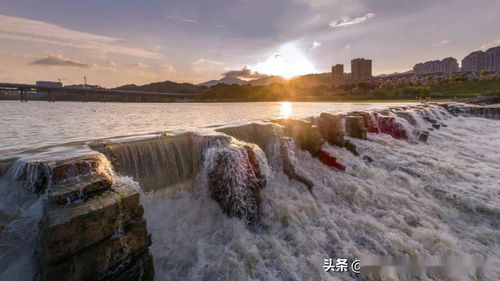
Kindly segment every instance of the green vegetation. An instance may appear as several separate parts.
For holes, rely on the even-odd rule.
[[[468,96],[476,94],[487,94],[485,95],[494,94],[500,94],[500,80],[496,79],[492,80],[486,80],[468,81],[460,83],[451,83],[431,85],[430,89],[432,94],[446,95],[463,96]]]
[[[197,99],[200,101],[280,101],[284,100],[295,101],[335,101],[390,100],[404,100],[430,97],[434,99],[444,99],[473,97],[479,95],[500,94],[500,79],[483,79],[470,80],[466,77],[462,75],[446,79],[440,78],[428,78],[423,84],[415,83],[409,81],[399,85],[395,85],[388,83],[371,83],[359,82],[355,85],[347,85],[337,89],[332,89],[324,85],[319,85],[311,87],[304,87],[291,83],[277,83],[263,86],[241,85],[231,85],[219,84],[202,90],[202,95]]]

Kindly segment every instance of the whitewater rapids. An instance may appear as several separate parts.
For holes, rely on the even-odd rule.
[[[287,178],[281,171],[271,170],[268,176],[268,185],[261,191],[263,213],[261,226],[249,227],[239,219],[226,217],[216,202],[203,193],[203,181],[196,188],[202,192],[180,192],[175,197],[160,191],[143,194],[142,198],[149,230],[153,238],[152,252],[155,260],[156,280],[358,280],[358,276],[348,273],[324,272],[323,261],[327,258],[353,258],[365,255],[390,256],[456,256],[483,255],[488,257],[489,280],[499,280],[500,274],[500,121],[477,118],[454,117],[446,120],[448,127],[432,132],[427,144],[414,144],[382,134],[369,134],[369,141],[352,139],[362,154],[374,159],[370,163],[344,149],[326,145],[347,167],[346,173],[333,171],[305,152],[299,152],[297,164],[302,172],[315,183],[311,194],[304,185]],[[448,280],[473,280],[471,276],[449,273]],[[383,280],[406,280],[389,271],[383,273]]]

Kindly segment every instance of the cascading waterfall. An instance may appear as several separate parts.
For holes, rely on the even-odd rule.
[[[342,134],[329,136],[336,145],[318,140],[329,127],[317,127],[300,120],[281,120],[215,128],[211,131],[109,140],[91,143],[90,147],[104,154],[110,161],[116,174],[116,181],[135,186],[140,193],[148,229],[152,236],[151,250],[154,260],[156,280],[360,280],[354,273],[324,272],[323,263],[326,258],[343,258],[352,259],[371,255],[400,257],[464,257],[475,255],[487,257],[484,280],[498,280],[500,276],[500,212],[498,187],[500,164],[498,120],[454,116],[441,106],[427,105],[401,108],[358,114],[368,129],[367,139],[349,138],[344,114],[337,119]],[[17,223],[22,222],[23,212],[41,212],[38,198],[33,191],[47,169],[20,163],[9,165],[0,182],[0,195],[18,196],[25,206],[13,204],[19,209]],[[460,270],[420,273],[419,280],[477,280],[475,267],[464,265]],[[368,280],[416,280],[416,275],[386,267]],[[19,266],[32,266],[30,253],[8,255],[0,254],[0,261],[10,259]],[[7,201],[0,205],[0,220],[10,207]],[[40,217],[31,216],[27,228],[32,227]],[[339,169],[326,163],[341,162],[346,169]],[[30,192],[17,190],[22,184],[15,181],[23,181]],[[419,136],[424,132],[432,131],[423,142]],[[321,117],[309,119],[319,126]],[[26,230],[7,223],[6,228]],[[36,237],[34,233],[26,245],[31,245]],[[0,273],[0,277],[10,276],[8,270]]]
[[[28,162],[22,160],[18,160],[8,164],[5,171],[0,179],[0,225],[3,226],[0,230],[0,263],[6,270],[0,272],[0,280],[31,280],[34,272],[35,272],[34,257],[38,232],[38,223],[43,215],[42,206],[43,196],[38,196],[37,193],[40,185],[48,179],[51,171],[50,166],[44,163]]]

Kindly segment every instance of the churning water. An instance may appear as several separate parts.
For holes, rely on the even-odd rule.
[[[286,176],[283,172],[278,141],[282,133],[275,125],[215,128],[210,133],[184,134],[166,146],[159,141],[126,141],[113,152],[120,168],[115,171],[117,180],[136,186],[140,191],[148,226],[153,242],[151,249],[154,259],[156,280],[362,280],[359,275],[342,272],[324,272],[323,263],[326,258],[343,258],[352,259],[368,255],[403,257],[451,257],[482,256],[487,258],[485,265],[487,276],[482,280],[500,280],[500,121],[473,117],[453,117],[441,108],[434,108],[427,113],[448,126],[431,132],[427,143],[395,139],[386,134],[368,134],[368,140],[350,139],[356,146],[360,155],[356,156],[346,149],[326,144],[322,147],[346,166],[346,172],[334,171],[306,152],[295,147],[293,163],[298,171],[315,185],[310,192],[305,185]],[[40,217],[40,202],[29,189],[30,180],[16,178],[16,165],[8,162],[0,175],[0,223],[8,222],[0,232],[0,280],[30,280],[33,268],[31,259],[36,231],[35,223]],[[257,156],[268,182],[261,192],[261,218],[259,224],[249,225],[236,217],[228,217],[207,192],[208,169],[213,166],[213,154],[224,150],[237,160],[245,143],[257,143]],[[131,109],[127,108],[121,117],[99,111],[106,119],[87,122],[83,129],[93,133],[86,135],[82,132],[72,135],[69,128],[62,128],[63,136],[39,139],[40,146],[62,142],[99,138],[126,134],[127,121],[135,124],[130,133],[164,130],[159,124],[181,124],[182,120],[173,122],[163,119],[161,113],[148,121],[128,120]],[[227,122],[280,117],[283,104],[269,104],[269,113],[261,108],[248,109],[247,116],[238,114],[238,105],[193,105],[190,114],[214,106],[217,112],[204,112],[205,118],[198,116],[198,121],[187,121],[189,125],[223,124]],[[464,266],[440,276],[424,275],[420,279],[385,268],[381,274],[383,280],[477,280],[469,269]],[[307,104],[298,112],[292,104],[296,117],[317,116],[321,112],[338,112],[337,104]],[[403,119],[397,119],[410,132],[430,127],[415,113],[413,125]],[[14,144],[17,137],[10,135],[9,145],[1,144],[12,155],[13,149],[25,149],[35,141],[19,139],[19,145]],[[342,111],[374,109],[377,105],[342,104]],[[57,149],[54,153],[45,152],[44,157],[76,152]],[[235,164],[230,171],[237,178],[242,168]],[[106,126],[113,126],[111,120],[117,122],[117,131],[106,132]],[[78,153],[85,153],[87,146],[83,144]],[[89,146],[99,151],[99,142]],[[150,124],[142,129],[136,122]],[[123,105],[138,108],[142,105]],[[226,117],[214,118],[219,113]],[[267,104],[254,105],[263,108]],[[378,105],[382,109],[390,105]]]

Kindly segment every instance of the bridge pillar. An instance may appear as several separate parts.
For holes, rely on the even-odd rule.
[[[84,103],[88,102],[88,97],[87,92],[83,92],[85,93],[82,95],[82,103]]]
[[[48,96],[47,96],[49,104],[51,102],[55,102],[55,95],[52,91],[48,91]]]
[[[26,102],[28,101],[27,96],[27,92],[24,90],[20,90],[20,98],[21,102]]]

